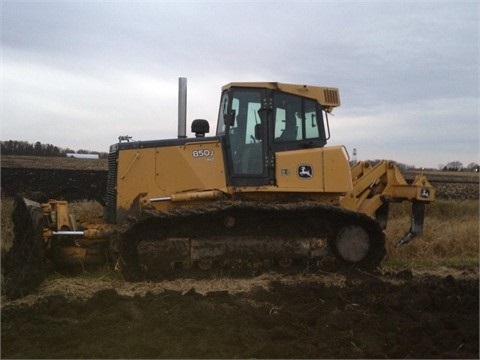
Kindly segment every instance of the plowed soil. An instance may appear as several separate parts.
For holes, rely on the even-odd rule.
[[[45,282],[35,294],[2,304],[2,358],[372,358],[479,358],[479,298],[478,271],[457,271],[453,274],[417,274],[410,271],[382,274],[373,274],[352,270],[341,273],[322,273],[292,276],[268,274],[249,279],[234,279],[221,277],[209,280],[186,279],[156,283],[127,283],[120,280],[73,278],[58,278]]]

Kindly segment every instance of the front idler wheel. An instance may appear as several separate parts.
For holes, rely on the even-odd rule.
[[[359,264],[366,259],[371,249],[371,244],[370,237],[366,230],[362,227],[357,225],[349,225],[342,228],[335,236],[330,239],[330,245],[335,255],[344,262],[352,264]]]

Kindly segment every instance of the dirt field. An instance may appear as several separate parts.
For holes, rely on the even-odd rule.
[[[114,271],[105,269],[91,270],[69,277],[54,273],[34,293],[14,301],[1,298],[1,358],[349,358],[479,358],[479,276],[478,258],[475,264],[450,267],[430,265],[427,270],[408,266],[394,271],[384,266],[373,274],[350,268],[335,272],[327,269],[297,269],[295,274],[285,275],[269,272],[257,277],[250,276],[240,279],[216,272],[206,279],[189,278],[156,282],[127,283]],[[476,183],[448,181],[445,186],[462,208],[462,200],[478,193],[478,174]],[[474,212],[464,224],[468,225],[461,236],[473,240],[474,253],[478,253],[478,205],[465,213]],[[453,219],[448,226],[458,233],[455,223],[460,221],[446,211],[449,204],[445,203],[432,213],[436,217],[441,215]],[[445,217],[438,217],[429,222],[441,231],[440,235],[430,234],[430,238],[450,234],[439,226]],[[450,249],[451,235],[447,235],[443,249]],[[441,255],[434,245],[427,249]],[[2,238],[5,225],[2,214]],[[457,254],[466,254],[465,249],[460,249]],[[389,253],[391,260],[395,254]]]
[[[57,278],[43,284],[38,293],[2,306],[2,358],[479,358],[478,299],[478,272],[465,270],[452,273],[422,274],[409,271],[380,274],[368,274],[357,271],[289,276],[267,274],[251,279],[218,278],[198,281],[190,279],[152,283],[125,283],[119,280],[69,278]]]
[[[31,156],[2,155],[1,160],[1,166],[9,168],[18,168],[41,169],[53,169],[76,170],[106,171],[108,167],[107,159],[83,159],[68,157],[53,157]]]

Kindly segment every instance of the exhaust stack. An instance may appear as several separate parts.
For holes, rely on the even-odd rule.
[[[178,138],[186,138],[186,122],[187,100],[187,78],[181,77],[179,79],[178,108]]]

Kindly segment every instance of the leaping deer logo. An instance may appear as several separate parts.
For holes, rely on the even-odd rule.
[[[307,165],[300,165],[298,168],[298,176],[303,179],[308,179],[313,177],[313,170],[311,166]]]

